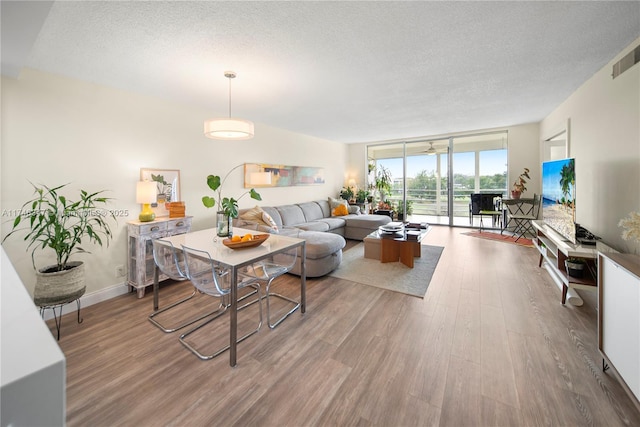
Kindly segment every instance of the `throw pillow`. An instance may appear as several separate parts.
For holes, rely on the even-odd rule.
[[[348,202],[346,200],[342,199],[335,199],[331,197],[329,197],[328,200],[330,207],[331,211],[333,212],[333,211],[337,206],[342,204],[343,205],[346,207],[348,206]]]
[[[258,205],[253,208],[248,210],[240,215],[239,218],[247,221],[256,222],[265,225],[269,225],[263,219],[263,214],[264,212]]]
[[[277,232],[278,231],[278,227],[276,223],[273,219],[268,213],[263,211],[262,215],[262,219],[266,225],[273,229],[273,230]]]
[[[332,210],[332,216],[341,216],[348,215],[349,213],[347,206],[343,205],[345,204],[341,204],[336,207],[336,208]]]

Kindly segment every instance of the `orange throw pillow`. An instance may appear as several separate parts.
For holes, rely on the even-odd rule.
[[[339,205],[333,210],[333,216],[343,216],[348,215],[348,208],[343,204]]]

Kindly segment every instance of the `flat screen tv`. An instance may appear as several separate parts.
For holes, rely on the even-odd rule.
[[[545,223],[569,241],[576,244],[576,225],[575,221],[576,203],[576,192],[575,161],[574,157],[566,159],[542,162],[542,201],[543,219]]]

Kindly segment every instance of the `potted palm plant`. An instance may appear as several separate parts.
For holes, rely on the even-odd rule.
[[[386,196],[390,194],[392,181],[391,171],[385,167],[379,164],[375,181],[375,186],[378,191],[380,195],[380,201],[386,201]]]
[[[32,265],[36,271],[36,283],[34,293],[34,303],[41,307],[53,306],[73,301],[81,297],[85,293],[84,266],[83,261],[70,261],[74,254],[91,253],[79,244],[90,242],[99,245],[108,244],[113,235],[108,219],[116,220],[114,213],[104,208],[111,199],[102,196],[103,191],[90,193],[80,189],[79,199],[74,201],[61,194],[61,190],[65,189],[66,184],[51,188],[45,185],[37,186],[33,184],[36,197],[24,203],[18,216],[14,220],[12,230],[2,241],[19,232],[26,232],[23,240],[28,242],[27,251],[31,250]],[[35,262],[35,253],[39,250],[45,251],[52,250],[56,257],[56,264],[38,269]]]
[[[262,201],[260,194],[252,188],[244,193],[236,199],[222,196],[222,188],[226,180],[232,171],[243,165],[241,164],[231,169],[223,178],[217,175],[207,175],[207,186],[216,193],[216,197],[203,196],[202,201],[205,207],[210,208],[218,206],[216,227],[218,237],[231,237],[232,231],[232,219],[238,217],[238,201],[248,193],[252,199]]]

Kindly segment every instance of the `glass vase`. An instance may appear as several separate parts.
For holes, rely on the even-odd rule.
[[[226,215],[224,211],[218,211],[216,215],[216,221],[217,236],[220,237],[228,237],[228,238],[232,237],[232,219],[230,216]]]

